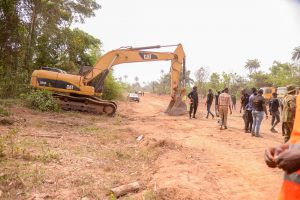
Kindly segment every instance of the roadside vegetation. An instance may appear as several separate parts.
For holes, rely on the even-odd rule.
[[[102,7],[94,0],[86,1],[71,1],[68,3],[62,0],[54,1],[40,1],[14,0],[12,1],[1,1],[0,6],[0,98],[19,98],[20,94],[27,95],[31,98],[32,94],[29,85],[31,73],[35,70],[39,69],[43,66],[55,67],[66,71],[73,74],[78,74],[82,66],[93,66],[97,59],[101,54],[102,44],[100,40],[85,32],[77,28],[71,28],[76,23],[84,23],[85,19],[95,16],[95,11]],[[108,99],[113,99],[118,97],[121,92],[119,84],[113,78],[109,78],[106,82],[106,86],[111,88],[104,90],[104,97]]]

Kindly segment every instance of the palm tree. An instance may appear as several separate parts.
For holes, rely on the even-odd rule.
[[[300,46],[296,47],[295,47],[293,52],[292,55],[292,60],[295,61],[299,60],[300,58]]]
[[[260,62],[256,59],[248,59],[248,61],[246,63],[244,67],[245,69],[249,70],[250,76],[254,71],[255,73],[257,69],[260,68]]]
[[[124,75],[125,82],[127,82],[127,80],[128,76],[126,75]]]
[[[133,79],[137,82],[139,81],[139,78],[137,76]]]
[[[299,68],[300,68],[300,46],[296,47],[295,47],[293,52],[292,55],[292,59]]]
[[[185,74],[185,83],[190,87],[192,83],[193,85],[195,81],[190,77],[191,75],[191,71],[189,70],[187,70]]]

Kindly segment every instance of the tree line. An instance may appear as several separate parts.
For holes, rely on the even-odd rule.
[[[267,72],[262,71],[260,61],[257,59],[250,59],[245,62],[244,68],[249,72],[247,76],[242,76],[236,73],[229,73],[223,72],[219,73],[215,72],[210,73],[207,67],[199,67],[194,73],[195,79],[191,78],[192,72],[187,70],[185,77],[185,79],[188,92],[194,85],[198,87],[199,94],[205,95],[208,91],[208,89],[213,89],[215,92],[220,91],[226,87],[229,87],[232,94],[240,95],[241,90],[254,87],[258,88],[271,86],[276,87],[285,86],[289,84],[295,84],[296,86],[300,86],[300,46],[295,48],[292,53],[292,57],[293,63],[286,62],[284,63],[275,60],[269,68]],[[154,93],[163,94],[170,94],[170,73],[164,73],[162,69],[161,77],[157,81],[153,81],[144,86],[143,89]]]
[[[95,15],[95,11],[102,7],[94,0],[89,0],[81,1],[71,0],[67,1],[63,0],[0,0],[0,97],[13,97],[28,89],[29,85],[30,76],[33,70],[38,69],[42,66],[56,67],[72,73],[77,73],[80,67],[86,65],[91,66],[101,53],[101,42],[100,40],[77,28],[72,28],[73,23],[84,23],[84,20]]]

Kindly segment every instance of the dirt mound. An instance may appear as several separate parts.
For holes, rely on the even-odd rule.
[[[175,150],[177,149],[179,150],[183,148],[182,145],[179,145],[172,141],[173,140],[165,139],[157,140],[154,138],[148,138],[150,139],[146,139],[141,145],[146,147],[150,149],[162,148],[171,150]]]

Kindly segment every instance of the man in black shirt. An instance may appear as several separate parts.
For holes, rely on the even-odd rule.
[[[194,86],[192,91],[188,94],[188,98],[190,99],[190,105],[189,116],[191,119],[191,115],[193,111],[193,118],[197,118],[195,116],[197,110],[198,104],[198,97],[197,88],[198,87]]]
[[[213,101],[214,96],[213,98],[213,94],[211,88],[210,90],[209,88],[207,96],[206,103],[205,103],[207,107],[207,114],[206,118],[208,119],[209,114],[213,115],[212,116],[213,119],[214,117],[214,116],[210,109]]]
[[[219,90],[215,96],[215,114],[218,118],[219,117],[218,108],[218,102],[219,96],[221,93]]]
[[[270,130],[272,131],[270,132],[278,132],[275,130],[275,126],[280,122],[280,115],[279,108],[280,104],[278,99],[277,97],[277,93],[273,93],[272,96],[274,96],[270,99],[269,104],[269,111],[271,116],[272,114],[271,126],[272,126]]]
[[[263,91],[264,90],[260,89],[255,97],[253,97],[252,104],[253,108],[252,112],[253,120],[252,132],[252,136],[261,137],[260,134],[260,126],[264,116],[264,112],[266,115],[266,119],[268,119],[268,115],[265,103],[265,100],[263,96],[262,97]]]
[[[248,105],[249,101],[249,94],[245,91],[247,90],[244,90],[242,91],[241,102],[240,112],[241,114],[243,109],[243,114],[242,119],[243,117],[245,127],[245,131],[246,133],[251,132],[252,126],[252,124],[249,128],[250,123],[249,122],[250,119],[252,122],[252,116],[251,112],[250,114],[248,113],[253,111],[247,111],[246,106]]]

